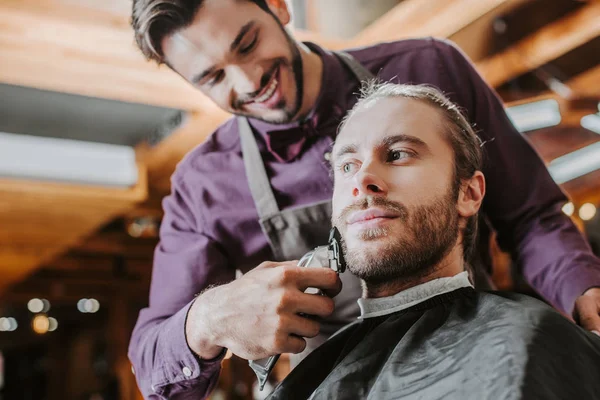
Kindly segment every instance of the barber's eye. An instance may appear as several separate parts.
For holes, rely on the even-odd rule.
[[[403,150],[392,150],[391,152],[390,150],[388,157],[388,161],[397,161],[411,156],[412,155],[408,152]]]
[[[255,35],[252,41],[247,45],[240,48],[240,53],[245,55],[252,51],[256,44],[258,40],[258,35]]]
[[[212,86],[222,81],[225,75],[223,71],[222,70],[217,72],[212,76],[212,77],[208,83]]]

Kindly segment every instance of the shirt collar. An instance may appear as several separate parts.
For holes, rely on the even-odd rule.
[[[361,298],[357,301],[360,308],[361,314],[360,318],[369,318],[386,315],[406,309],[416,305],[441,294],[447,293],[465,287],[473,287],[472,283],[470,282],[468,272],[464,271],[452,277],[438,278],[402,291],[392,296],[380,298],[366,299]]]
[[[301,152],[304,143],[308,137],[321,134],[334,134],[348,107],[346,95],[348,82],[352,77],[351,73],[344,67],[336,55],[310,42],[304,43],[315,53],[319,55],[323,63],[321,89],[314,107],[303,120],[284,124],[274,124],[255,119],[249,119],[251,126],[264,137],[267,144],[267,148],[280,162],[291,161]]]

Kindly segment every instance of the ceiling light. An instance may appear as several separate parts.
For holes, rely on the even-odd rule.
[[[600,113],[596,114],[592,114],[584,116],[581,120],[580,123],[582,127],[598,134],[600,134]]]
[[[529,131],[558,125],[561,121],[561,115],[559,105],[557,101],[552,99],[548,99],[510,107],[506,108],[506,112],[509,118],[517,130],[522,133]]]
[[[571,202],[567,202],[562,208],[563,213],[569,216],[572,216],[575,208],[573,203]]]
[[[52,317],[49,317],[48,319],[49,323],[48,330],[49,331],[51,332],[56,330],[58,327],[58,323],[56,319]]]
[[[138,178],[138,171],[135,152],[133,148],[126,146],[33,136],[0,132],[0,177],[72,183],[121,187],[129,187],[134,185]]]
[[[11,325],[9,319],[5,317],[1,317],[3,318],[0,318],[0,331],[4,332],[5,331],[9,331],[11,327]]]
[[[44,307],[44,304],[42,300],[37,298],[30,299],[27,305],[28,310],[33,313],[38,313],[42,311]]]
[[[582,176],[594,171],[600,169],[600,141],[560,157],[554,160],[549,164],[548,168],[554,180],[559,184],[564,183]]]
[[[589,203],[586,203],[581,206],[579,210],[579,216],[582,220],[587,221],[591,220],[596,214],[596,208],[593,204]]]
[[[34,318],[32,322],[32,327],[34,331],[35,332],[39,334],[44,334],[48,332],[50,324],[49,319],[46,315],[42,314],[37,314]]]
[[[80,299],[77,304],[77,307],[80,312],[85,313],[96,313],[100,308],[100,303],[95,299],[89,299],[83,298],[85,299]]]

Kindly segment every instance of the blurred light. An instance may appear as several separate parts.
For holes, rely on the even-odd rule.
[[[571,202],[567,202],[562,208],[563,213],[569,216],[572,216],[575,210],[574,204]]]
[[[29,311],[33,313],[38,313],[42,311],[44,307],[44,305],[43,301],[37,298],[30,299],[27,305]]]
[[[11,326],[10,322],[8,318],[3,317],[1,318],[0,319],[0,331],[9,331]]]
[[[127,228],[129,235],[135,238],[137,238],[141,237],[144,229],[142,225],[137,222],[132,222]]]
[[[51,305],[49,301],[45,299],[42,299],[43,307],[42,312],[47,313],[49,310],[50,312]]]
[[[552,161],[548,167],[549,171],[556,183],[561,184],[572,180],[594,171],[600,169],[600,141],[560,157]]]
[[[589,203],[586,203],[581,206],[579,210],[579,215],[582,220],[587,221],[591,220],[596,214],[596,208],[593,204]]]
[[[135,150],[130,146],[88,142],[76,140],[55,138],[0,132],[0,176],[18,179],[33,179],[85,184],[125,187],[134,186],[138,181],[139,172],[137,167]]]
[[[0,319],[0,332],[5,332],[14,331],[18,328],[18,324],[15,318],[9,317],[3,317],[1,318]]]
[[[49,319],[46,315],[40,314],[35,316],[32,322],[32,327],[34,331],[35,332],[39,334],[44,334],[48,332],[50,325]]]
[[[49,331],[51,332],[56,330],[58,327],[58,323],[56,319],[52,317],[49,317],[48,319],[49,323],[48,330]]]
[[[80,312],[85,313],[96,313],[100,308],[100,303],[95,299],[89,299],[83,298],[85,299],[80,299],[77,304],[77,307]]]
[[[594,132],[598,134],[600,134],[600,114],[593,114],[589,115],[583,116],[580,122],[581,126],[584,128]]]
[[[524,132],[558,125],[561,121],[561,115],[558,102],[552,99],[548,99],[510,107],[505,109],[509,118],[515,127],[520,132]]]
[[[87,312],[85,309],[85,303],[86,303],[88,299],[87,299],[83,298],[85,299],[80,299],[77,304],[77,308],[81,313],[85,313]]]
[[[14,331],[18,328],[18,324],[15,318],[10,317],[8,318],[10,326],[9,331]]]

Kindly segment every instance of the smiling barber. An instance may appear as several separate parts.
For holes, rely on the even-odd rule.
[[[255,359],[278,353],[309,351],[334,331],[357,316],[361,288],[350,274],[342,274],[344,289],[334,302],[329,297],[302,293],[306,287],[317,287],[335,294],[341,287],[335,272],[325,269],[301,269],[293,262],[315,246],[326,243],[330,224],[332,185],[328,159],[339,122],[355,103],[361,81],[375,76],[398,83],[427,83],[439,88],[464,109],[486,143],[488,196],[482,209],[498,234],[500,244],[512,253],[530,284],[556,307],[568,313],[578,311],[587,329],[599,329],[600,265],[571,221],[560,212],[566,199],[534,151],[509,122],[500,101],[458,49],[450,43],[427,38],[389,43],[337,54],[310,43],[298,43],[284,30],[291,17],[284,0],[133,0],[133,25],[139,47],[148,58],[168,65],[225,110],[239,116],[224,123],[207,140],[184,158],[172,178],[172,193],[164,201],[164,216],[154,262],[149,307],[141,311],[128,351],[142,392],[148,398],[201,398],[208,395],[216,383],[225,347],[242,358]],[[298,316],[298,312],[328,317],[321,326],[315,321]],[[245,274],[234,281],[236,269]]]

